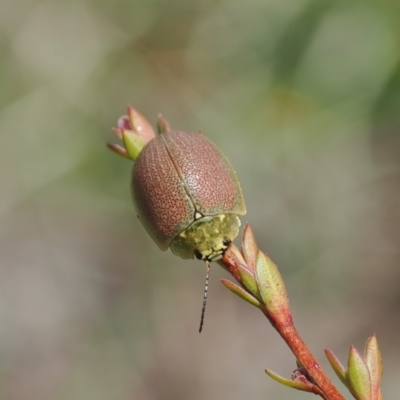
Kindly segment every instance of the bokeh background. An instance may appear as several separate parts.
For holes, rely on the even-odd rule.
[[[163,0],[0,0],[0,398],[9,400],[130,399],[140,400],[223,399],[307,399],[310,395],[291,391],[270,380],[263,372],[267,367],[287,377],[295,367],[292,355],[259,312],[224,289],[218,280],[227,274],[219,267],[213,267],[204,332],[197,334],[205,273],[203,262],[182,260],[157,248],[136,218],[129,195],[130,163],[106,150],[104,143],[115,139],[111,130],[129,102],[153,122],[161,111],[176,128],[203,132],[223,149],[237,170],[246,197],[248,213],[243,220],[252,224],[260,247],[278,264],[285,279],[298,329],[326,370],[322,348],[329,347],[345,362],[350,343],[362,349],[368,336],[377,332],[385,362],[383,392],[386,399],[396,399],[400,390],[400,8],[399,0],[335,1],[307,0],[211,0],[205,1]]]

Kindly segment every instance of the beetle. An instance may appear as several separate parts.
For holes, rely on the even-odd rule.
[[[240,221],[239,216],[247,213],[241,188],[235,172],[225,155],[201,133],[197,134],[183,131],[166,131],[149,141],[140,153],[133,166],[131,183],[132,197],[139,219],[161,250],[171,249],[173,253],[185,259],[196,258],[208,261],[215,261],[221,258],[228,245],[239,233]]]
[[[203,132],[195,133],[170,129],[169,123],[160,115],[158,121],[159,135],[155,136],[151,126],[145,118],[130,106],[128,112],[129,117],[122,117],[115,132],[124,142],[124,148],[115,144],[108,143],[109,147],[116,152],[134,161],[131,179],[131,194],[138,218],[160,249],[164,251],[170,248],[173,253],[184,259],[198,258],[207,262],[207,271],[200,327],[201,333],[203,323],[209,278],[210,262],[221,259],[229,244],[237,237],[241,223],[239,217],[247,212],[241,187],[235,171],[227,158],[217,146],[204,136]]]

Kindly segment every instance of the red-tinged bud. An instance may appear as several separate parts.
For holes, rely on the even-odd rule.
[[[250,225],[246,224],[243,234],[242,249],[245,258],[248,266],[254,273],[255,270],[256,261],[257,255],[258,247],[252,230]]]
[[[333,369],[342,382],[349,390],[357,400],[382,400],[382,394],[380,388],[383,370],[383,363],[377,340],[374,334],[367,341],[364,353],[364,357],[352,346],[351,346],[346,370],[336,357],[331,351],[326,349],[325,353]]]
[[[144,139],[146,143],[153,139],[155,137],[155,133],[149,121],[141,114],[131,106],[128,106],[128,117],[130,125],[130,130]],[[124,123],[126,122],[122,121]]]
[[[331,350],[327,349],[325,349],[325,354],[328,360],[334,371],[338,377],[342,382],[344,384],[348,387],[347,381],[346,370]]]
[[[111,143],[107,143],[107,146],[112,150],[118,154],[135,161],[138,156],[146,144],[155,137],[154,131],[147,119],[132,107],[128,105],[128,115],[125,115],[119,118],[117,124],[117,128],[113,129],[114,133],[123,141],[123,146]]]
[[[124,115],[125,116],[120,117],[117,122],[118,129],[121,131],[122,130],[132,130],[131,122],[130,121],[128,116]]]
[[[383,362],[380,350],[378,344],[377,339],[375,334],[368,339],[366,344],[365,351],[365,360],[370,374],[371,384],[371,394],[373,400],[378,400],[382,397],[380,389],[383,371]]]
[[[238,265],[247,265],[240,251],[235,245],[231,244],[228,248],[224,254],[222,258],[218,263],[224,268],[228,270],[238,282],[242,283],[240,274],[238,270]]]
[[[164,116],[161,115],[163,114],[159,114],[158,118],[157,123],[158,132],[159,134],[171,131],[171,128],[169,123]]]

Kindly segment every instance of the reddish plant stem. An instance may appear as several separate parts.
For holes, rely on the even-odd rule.
[[[265,314],[272,323],[274,327],[292,351],[298,360],[303,366],[314,381],[316,385],[320,388],[323,393],[323,398],[326,400],[346,400],[339,392],[327,376],[306,345],[295,328],[291,317],[285,321],[268,314],[265,311]]]
[[[324,372],[302,339],[294,326],[292,317],[288,302],[288,298],[286,301],[281,302],[281,308],[276,303],[274,312],[265,310],[263,312],[271,324],[277,331],[292,351],[297,359],[305,369],[311,378],[315,387],[314,393],[319,395],[325,400],[345,400]],[[238,269],[238,265],[245,264],[253,272],[256,261],[256,255],[257,249],[256,244],[250,241],[247,248],[251,253],[247,255],[247,262],[241,257],[243,257],[235,247],[231,246],[227,251],[219,264],[227,269],[243,288],[246,289],[242,281]]]

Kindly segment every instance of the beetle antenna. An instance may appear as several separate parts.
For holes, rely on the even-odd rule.
[[[204,293],[202,309],[201,316],[199,331],[200,334],[202,331],[204,320],[205,313],[207,300],[208,287],[209,283],[210,265],[210,264],[207,260],[206,262],[207,268],[205,285],[204,289]]]

